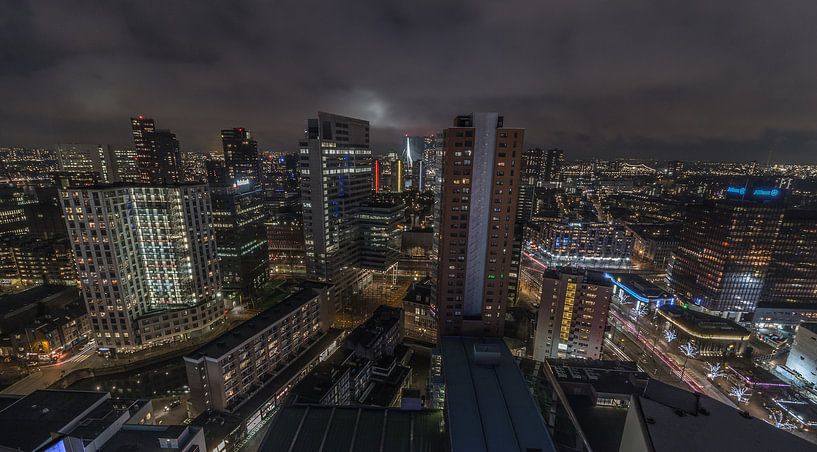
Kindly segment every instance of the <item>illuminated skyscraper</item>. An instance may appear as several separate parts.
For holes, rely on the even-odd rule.
[[[223,305],[210,198],[206,184],[168,186],[129,186],[99,187],[63,190],[61,196],[70,242],[74,244],[74,252],[81,289],[88,308],[97,345],[101,347],[130,351],[167,342],[182,341],[209,331],[223,316]]]
[[[776,238],[771,262],[764,283],[764,287],[761,297],[760,304],[797,303],[813,303],[817,298],[817,210],[811,209],[789,209],[784,212],[778,233]]]
[[[221,135],[223,145],[224,161],[229,176],[232,180],[231,182],[247,180],[253,185],[259,184],[261,180],[258,148],[257,141],[252,138],[249,130],[243,128],[223,129]]]
[[[524,134],[524,129],[504,128],[503,117],[495,113],[476,113],[456,118],[453,126],[444,132],[443,182],[442,191],[437,303],[441,335],[463,335],[502,336],[512,269],[513,242]]]
[[[136,154],[136,160],[140,175],[139,182],[147,184],[157,185],[178,183],[183,179],[181,173],[182,161],[179,144],[175,135],[168,130],[157,130],[153,119],[139,116],[131,119],[132,130]]]
[[[303,210],[307,273],[312,277],[334,284],[331,297],[337,310],[341,310],[343,301],[349,298],[352,292],[366,285],[371,278],[370,273],[358,268],[362,239],[357,217],[360,207],[371,198],[372,178],[372,159],[369,141],[369,123],[363,120],[320,112],[317,118],[308,120],[305,140],[300,143],[301,195]]]
[[[726,200],[712,201],[690,208],[682,228],[679,246],[673,254],[668,270],[668,279],[670,286],[680,298],[711,311],[737,313],[752,312],[759,300],[769,266],[773,258],[773,250],[783,214],[782,189],[751,185],[729,187]]]

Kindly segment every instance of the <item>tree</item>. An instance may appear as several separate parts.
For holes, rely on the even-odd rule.
[[[747,398],[748,388],[744,387],[733,386],[730,390],[729,395],[735,397],[738,403],[748,402],[748,396]],[[743,399],[746,397],[746,400]]]
[[[640,337],[640,325],[639,320],[647,314],[648,314],[649,310],[648,306],[645,304],[641,304],[638,308],[633,310],[632,313],[635,317],[635,322],[637,333],[636,341],[638,341]]]
[[[722,368],[720,363],[706,363],[707,369],[708,367],[707,374],[707,378],[713,381],[718,378],[723,377],[726,375]]]
[[[776,427],[780,429],[787,430],[793,430],[797,427],[795,425],[787,421],[786,417],[782,411],[773,411],[770,415],[771,423]]]
[[[683,377],[687,363],[689,358],[694,358],[697,356],[698,350],[692,342],[688,341],[686,343],[682,344],[679,348],[682,353],[685,357],[680,378],[683,382]]]
[[[677,333],[674,329],[669,329],[664,332],[664,336],[669,345],[670,344],[677,338]]]

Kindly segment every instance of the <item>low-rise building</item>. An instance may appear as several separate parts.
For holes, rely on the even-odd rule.
[[[666,329],[674,329],[677,333],[680,344],[689,341],[695,344],[696,348],[701,356],[740,356],[744,351],[751,336],[751,332],[733,320],[707,314],[703,312],[689,309],[677,304],[673,305],[665,304],[656,309],[658,317],[664,320]]]
[[[657,224],[631,224],[627,226],[633,235],[634,239],[633,248],[633,260],[642,265],[660,271],[665,271],[672,253],[678,247],[681,227],[679,223],[659,223]]]
[[[432,295],[435,289],[430,279],[424,281],[412,283],[403,300],[404,328],[404,337],[431,344],[436,343],[437,337],[437,323],[436,306],[432,304]]]
[[[298,291],[279,303],[265,310],[250,320],[215,339],[196,351],[184,357],[193,408],[196,413],[208,411],[233,411],[259,391],[300,356],[305,353],[328,331],[331,324],[331,315],[327,300],[329,286],[321,283],[305,283]]]
[[[817,385],[817,322],[804,322],[798,326],[794,340],[786,362],[786,367],[800,375],[804,379],[812,384]]]
[[[631,273],[606,273],[605,275],[613,284],[613,295],[620,303],[634,303],[638,309],[642,303],[658,306],[665,304],[673,304],[676,298],[670,293],[647,280],[639,275]]]

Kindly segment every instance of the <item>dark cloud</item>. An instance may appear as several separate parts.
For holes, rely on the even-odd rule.
[[[129,143],[128,116],[146,114],[178,134],[185,150],[214,150],[220,128],[241,125],[253,129],[265,149],[294,150],[306,119],[320,109],[370,119],[376,150],[386,151],[400,146],[402,133],[429,133],[449,125],[454,114],[481,110],[502,111],[508,124],[527,128],[529,144],[565,147],[571,157],[645,157],[699,159],[766,159],[770,151],[776,161],[814,161],[817,105],[817,27],[813,26],[817,3],[810,1],[721,0],[714,2],[631,0],[626,2],[558,0],[545,1],[427,0],[404,2],[377,0],[323,1],[141,2],[0,1],[0,144],[49,144],[61,141]]]

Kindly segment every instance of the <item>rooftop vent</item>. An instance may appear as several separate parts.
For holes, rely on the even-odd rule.
[[[498,346],[493,344],[474,344],[474,363],[481,366],[494,367],[498,365],[500,361],[500,350]]]

